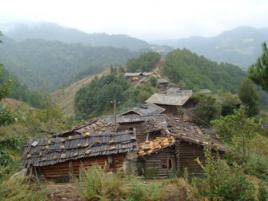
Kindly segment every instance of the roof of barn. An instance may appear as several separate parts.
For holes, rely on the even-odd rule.
[[[171,125],[169,129],[171,133],[176,139],[204,146],[209,146],[210,148],[222,151],[226,151],[226,149],[223,143],[217,137],[210,134],[206,134],[205,131],[195,124],[190,122],[185,122],[178,118],[168,119],[168,124]]]
[[[164,112],[165,110],[165,109],[157,105],[150,103],[145,103],[147,104],[142,104],[132,108],[132,109],[129,110],[121,114],[122,115],[128,115],[130,113],[135,113],[141,116],[150,115],[160,114]]]
[[[166,94],[154,93],[150,98],[146,100],[147,103],[151,103],[155,104],[166,105],[180,106],[184,105],[191,96],[192,95],[191,93],[187,93],[183,94],[184,93],[178,94]]]
[[[122,132],[95,134],[91,134],[87,133],[79,135],[71,135],[67,137],[56,137],[46,138],[31,140],[25,148],[23,156],[23,163],[25,167],[34,166],[43,166],[52,165],[63,162],[71,160],[75,160],[85,158],[115,154],[126,153],[130,152],[137,151],[137,147],[136,138],[134,133],[127,131],[129,132]]]

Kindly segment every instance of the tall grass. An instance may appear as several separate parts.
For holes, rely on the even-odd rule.
[[[24,179],[22,178],[11,178],[2,182],[0,185],[0,201],[47,201],[47,194],[46,189],[42,186],[36,184],[30,183]]]
[[[78,186],[82,195],[86,200],[91,201],[195,201],[200,200],[198,196],[198,200],[194,194],[194,190],[189,183],[182,178],[177,178],[165,180],[143,180],[137,177],[133,176],[126,176],[114,173],[110,173],[106,172],[98,166],[94,166],[82,172],[78,181]]]

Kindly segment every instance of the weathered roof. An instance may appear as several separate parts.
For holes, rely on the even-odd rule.
[[[142,75],[145,76],[149,76],[153,74],[153,72],[142,72]]]
[[[145,141],[144,143],[140,143],[139,146],[138,156],[144,156],[149,155],[156,152],[160,151],[160,150],[171,146],[175,144],[175,138],[172,136],[169,136],[165,137],[158,137],[153,140],[149,141]]]
[[[140,76],[143,74],[140,72],[128,72],[123,75],[126,77],[133,77]]]
[[[122,132],[95,134],[90,134],[76,135],[65,137],[59,137],[43,138],[39,139],[31,140],[26,147],[23,156],[23,163],[25,167],[34,166],[43,166],[52,165],[66,161],[92,157],[108,155],[137,151],[137,145],[136,140],[135,133],[127,131],[129,132]]]
[[[214,149],[225,151],[225,147],[216,136],[211,135],[204,133],[204,131],[197,125],[193,123],[187,122],[185,122],[178,118],[176,118],[170,117],[168,121],[170,131],[172,136],[174,136],[176,139],[188,142],[205,146],[209,146]]]
[[[62,137],[67,137],[71,135],[77,135],[87,133],[91,134],[92,133],[101,133],[105,131],[107,132],[109,131],[113,131],[114,129],[114,122],[111,121],[109,116],[105,118],[93,119],[81,125],[75,127],[68,131],[55,135],[55,136]]]
[[[187,100],[191,97],[192,94],[171,94],[166,94],[154,93],[150,98],[146,100],[147,103],[151,103],[163,105],[168,105],[181,106],[185,104]]]
[[[154,104],[148,103],[144,104],[142,104],[132,108],[132,109],[129,110],[121,114],[122,115],[126,115],[133,114],[133,113],[137,114],[141,116],[150,115],[160,114],[165,111],[165,109],[161,107]]]
[[[172,87],[168,89],[167,88],[166,94],[169,95],[185,96],[187,96],[191,97],[192,95],[192,90],[188,89],[183,89],[176,87]]]
[[[165,79],[161,78],[157,79],[157,84],[165,84],[169,83],[169,81]]]

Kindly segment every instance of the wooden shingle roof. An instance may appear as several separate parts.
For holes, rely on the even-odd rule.
[[[137,151],[137,146],[135,133],[127,131],[129,132],[120,132],[110,133],[94,134],[74,135],[66,137],[59,137],[43,138],[39,139],[31,140],[26,147],[23,156],[23,163],[25,167],[34,166],[38,167],[57,164],[67,161],[80,159],[85,158],[108,155],[124,153],[133,152]]]

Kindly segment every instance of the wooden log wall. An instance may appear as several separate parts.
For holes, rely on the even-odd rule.
[[[102,167],[103,168],[107,168],[108,170],[115,171],[121,168],[122,168],[124,160],[125,160],[125,154],[120,154],[116,155],[112,155],[110,157],[112,158],[112,162],[109,166],[108,159],[109,156],[102,156],[91,158],[77,160],[73,161],[69,161],[62,163],[56,164],[54,165],[41,167],[41,170],[46,179],[51,179],[55,178],[64,177],[79,176],[79,171],[83,168],[88,168],[94,165],[98,165]]]
[[[144,171],[152,169],[157,169],[158,171],[158,177],[161,178],[165,178],[177,171],[175,152],[175,151],[174,147],[169,147],[162,150],[161,150],[157,153],[155,153],[145,157],[144,158],[143,163],[144,161]],[[171,165],[173,167],[168,167]],[[170,162],[168,161],[171,160]]]
[[[145,128],[145,124],[144,122],[140,122],[138,123],[130,123],[120,124],[118,130],[121,131],[129,130],[135,128],[136,130],[136,137],[137,143],[141,143],[145,141],[147,136],[147,134]]]
[[[176,143],[177,160],[178,160],[180,172],[183,173],[184,169],[187,168],[188,172],[191,173],[201,173],[202,171],[201,167],[200,166],[196,161],[196,160],[198,157],[200,161],[203,162],[205,161],[204,150],[202,146],[201,145],[193,144],[192,144],[188,142],[181,141],[180,143]]]

